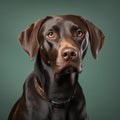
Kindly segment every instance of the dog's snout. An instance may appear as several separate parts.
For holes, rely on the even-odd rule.
[[[78,58],[78,54],[77,50],[76,50],[72,48],[64,48],[61,53],[62,57],[63,60],[68,61],[72,61],[77,59]]]

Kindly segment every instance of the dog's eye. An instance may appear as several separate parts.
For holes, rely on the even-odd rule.
[[[48,35],[49,38],[53,38],[54,37],[54,33],[53,32],[49,32]]]
[[[76,33],[76,37],[81,38],[84,36],[83,32],[81,30],[77,30]]]
[[[47,34],[47,38],[50,39],[55,40],[57,38],[57,34],[54,32],[51,31]]]

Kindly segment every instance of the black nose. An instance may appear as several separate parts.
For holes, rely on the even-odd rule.
[[[64,48],[61,53],[62,57],[65,61],[73,61],[78,59],[78,54],[77,50],[76,50],[72,48]]]

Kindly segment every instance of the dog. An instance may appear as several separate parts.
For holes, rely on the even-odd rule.
[[[81,87],[78,81],[78,74],[82,72],[82,61],[87,51],[88,45],[90,43],[91,50],[92,54],[95,59],[97,58],[98,54],[104,43],[105,38],[103,32],[92,23],[88,20],[80,16],[74,15],[57,15],[55,16],[49,16],[43,19],[41,19],[32,24],[25,30],[19,35],[19,40],[23,49],[26,51],[32,60],[36,58],[34,70],[29,76],[26,80],[24,84],[23,93],[20,99],[16,103],[11,111],[8,119],[11,120],[88,120],[89,118],[86,109],[86,104],[84,95]]]

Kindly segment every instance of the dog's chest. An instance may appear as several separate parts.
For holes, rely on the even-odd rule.
[[[51,120],[68,120],[68,115],[66,109],[60,109],[56,108],[55,108],[53,113],[52,111],[52,115],[51,118],[52,116]]]

